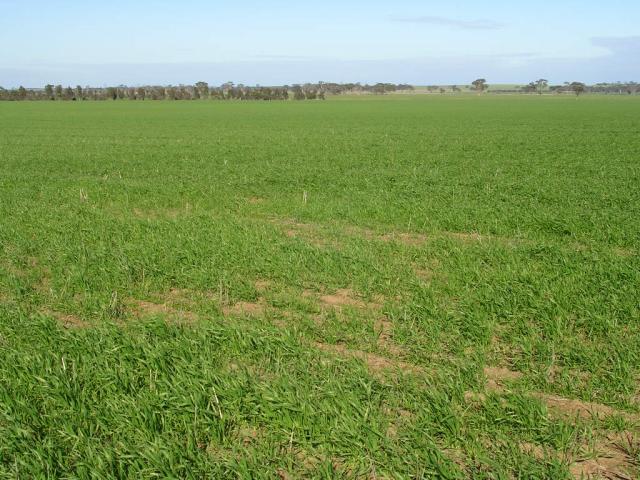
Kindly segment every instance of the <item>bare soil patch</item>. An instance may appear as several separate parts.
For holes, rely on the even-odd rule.
[[[55,310],[46,309],[41,312],[56,319],[60,325],[67,329],[81,328],[85,328],[89,327],[89,323],[83,319],[75,315],[63,313]]]
[[[365,310],[381,310],[384,299],[380,297],[374,299],[373,301],[365,302],[359,294],[348,288],[343,289],[338,289],[335,293],[322,295],[318,299],[320,303],[326,306],[338,309],[347,306]],[[313,297],[315,296],[314,292],[308,290],[302,293],[304,297]]]
[[[234,304],[230,306],[226,306],[222,308],[223,314],[226,316],[232,315],[239,316],[245,315],[250,316],[256,316],[260,315],[264,312],[265,308],[264,304],[261,302],[245,302],[241,301]]]
[[[403,244],[409,246],[419,247],[424,245],[428,241],[428,237],[424,234],[401,232],[392,232],[379,236],[378,239],[383,241],[392,242]]]
[[[524,453],[538,460],[541,460],[547,457],[547,452],[543,446],[532,443],[526,442],[522,442],[520,445],[520,450]]]
[[[630,248],[616,247],[617,248],[613,248],[613,252],[617,255],[621,257],[629,257],[633,256],[635,252],[631,249]]]
[[[351,306],[361,308],[366,308],[366,304],[357,298],[352,290],[348,289],[338,289],[334,294],[326,295],[321,296],[319,299],[323,304],[334,307]]]
[[[542,401],[551,412],[560,416],[587,419],[595,417],[602,418],[614,415],[618,415],[630,421],[639,421],[639,416],[620,411],[612,407],[603,404],[592,402],[588,402],[540,392],[530,392],[530,395]],[[507,383],[515,381],[522,378],[523,374],[504,367],[485,367],[484,373],[487,378],[487,382],[486,386],[487,390],[500,393],[504,391],[504,387]],[[477,400],[483,400],[485,396],[472,392],[465,392],[465,398],[470,401]]]
[[[407,410],[400,408],[384,408],[383,410],[386,415],[391,418],[389,424],[387,428],[386,435],[389,438],[397,438],[399,430],[404,426],[411,422],[415,415],[411,412]]]
[[[238,429],[236,434],[241,443],[246,446],[250,445],[258,440],[262,433],[255,427],[251,426],[245,426]]]
[[[571,399],[555,395],[533,392],[533,396],[543,401],[549,410],[561,416],[587,419],[595,417],[602,418],[614,415],[619,415],[630,420],[636,418],[632,415],[615,409],[609,406],[597,403],[584,401],[576,399]]]
[[[182,322],[195,322],[199,317],[193,312],[187,310],[177,309],[167,303],[156,303],[148,301],[134,299],[127,302],[132,305],[132,310],[135,316],[140,317],[158,316],[159,315],[167,317],[173,321]]]
[[[560,458],[568,463],[570,473],[574,478],[583,480],[592,479],[630,480],[635,478],[632,473],[637,466],[634,459],[629,454],[629,447],[637,448],[636,440],[628,431],[621,434],[611,434],[597,439],[594,444],[588,444],[577,445],[562,453],[550,448],[527,442],[520,443],[520,449],[524,453],[542,461],[547,458],[552,457]]]
[[[254,286],[256,290],[257,291],[262,293],[268,290],[272,283],[268,280],[260,279],[255,281]]]
[[[431,270],[425,268],[415,267],[415,265],[413,269],[415,276],[426,283],[430,283],[436,274]]]
[[[586,456],[582,458],[578,457],[569,467],[571,474],[577,479],[592,479],[631,480],[635,479],[634,472],[637,472],[638,466],[635,459],[629,456],[628,447],[638,448],[637,441],[630,432],[624,432],[621,434],[615,434],[603,439],[596,444],[594,450],[595,455]]]
[[[315,347],[326,352],[332,353],[344,357],[356,358],[362,361],[372,373],[380,373],[384,371],[395,370],[416,374],[424,372],[419,366],[397,360],[391,359],[375,354],[359,350],[350,349],[345,346],[340,344],[334,345],[316,342]]]
[[[510,370],[510,369],[503,367],[484,367],[484,373],[487,378],[487,389],[491,391],[502,391],[506,383],[512,382],[522,378],[523,374],[519,372]]]
[[[488,240],[490,237],[480,234],[476,232],[444,232],[444,235],[451,238],[465,242],[480,242],[484,240]]]
[[[375,328],[378,333],[378,346],[395,356],[402,357],[405,353],[403,349],[395,343],[393,341],[393,333],[394,327],[392,322],[385,317],[381,317],[376,321]]]

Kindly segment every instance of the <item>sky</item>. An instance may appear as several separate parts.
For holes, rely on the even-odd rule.
[[[353,0],[295,1],[135,0],[82,0],[0,0],[0,87],[40,87],[48,83],[90,86],[194,83],[201,80],[214,85],[229,81],[251,85],[275,85],[322,81],[375,83],[382,82],[418,84],[467,84],[479,76],[491,83],[525,83],[543,77],[554,83],[579,80],[587,83],[640,80],[640,0],[575,0],[525,2],[485,0],[481,1]]]

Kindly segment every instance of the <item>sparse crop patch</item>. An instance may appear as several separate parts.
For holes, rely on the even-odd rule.
[[[0,116],[0,477],[206,478],[639,478],[640,404],[640,242],[640,183],[638,98],[601,98],[452,96],[338,98],[324,102],[1,102]]]

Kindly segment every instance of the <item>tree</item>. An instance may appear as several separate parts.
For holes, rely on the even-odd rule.
[[[113,87],[108,87],[106,93],[107,98],[109,98],[113,100],[115,100],[119,97],[118,96],[117,88]]]
[[[536,88],[537,91],[539,95],[542,95],[543,91],[548,87],[548,80],[544,79],[540,79],[535,82]]]
[[[79,100],[81,100],[84,98],[83,94],[83,90],[81,86],[79,85],[77,85],[75,91],[76,98]]]
[[[59,100],[62,99],[63,95],[63,89],[62,85],[56,85],[54,90],[55,94],[55,98]]]
[[[27,97],[28,92],[27,91],[23,86],[20,86],[18,89],[17,95],[19,100],[25,100]]]
[[[64,99],[67,100],[75,100],[74,92],[72,88],[69,86],[65,89],[64,94]]]
[[[575,82],[575,81],[571,83],[570,82],[569,87],[575,94],[577,96],[585,92],[586,88],[585,84],[581,82]]]
[[[55,99],[54,94],[54,86],[50,84],[47,84],[44,88],[45,95],[48,99],[53,100]]]
[[[200,98],[204,99],[208,99],[209,97],[209,87],[208,83],[203,81],[200,81],[195,84],[196,88]]]
[[[474,80],[471,84],[474,90],[475,90],[480,93],[488,89],[489,85],[486,83],[486,79],[482,78],[481,78]]]
[[[294,96],[294,100],[305,100],[305,95],[302,89],[299,85],[294,85],[293,88]]]

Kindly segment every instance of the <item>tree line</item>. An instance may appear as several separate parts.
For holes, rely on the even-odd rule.
[[[49,84],[40,89],[28,89],[22,86],[16,89],[5,89],[0,86],[0,100],[18,101],[37,100],[43,101],[128,100],[270,100],[324,100],[327,94],[339,95],[340,94],[362,92],[377,94],[383,94],[403,90],[413,90],[412,86],[405,84],[378,83],[373,85],[356,83],[331,83],[325,82],[277,86],[249,86],[228,82],[218,86],[210,86],[207,82],[201,81],[193,85],[165,86],[140,86],[134,87],[122,85],[111,87],[83,87],[79,85],[75,87]]]
[[[249,86],[227,82],[219,86],[210,86],[207,82],[201,81],[193,85],[165,86],[145,86],[83,87],[79,85],[75,87],[49,84],[39,89],[28,89],[22,86],[15,89],[5,89],[0,86],[0,101],[45,100],[77,101],[82,100],[253,100],[324,100],[327,94],[335,95],[359,93],[380,95],[402,91],[414,91],[414,87],[408,84],[378,83],[374,84],[322,82],[279,86]],[[558,94],[569,93],[580,95],[587,92],[610,94],[640,94],[640,84],[635,82],[600,83],[589,86],[582,82],[566,82],[561,85],[550,85],[548,80],[540,78],[522,86],[493,87],[490,93],[522,93],[533,94],[554,93]],[[448,85],[444,86],[428,85],[426,88],[429,93],[458,93],[464,90],[479,93],[489,91],[489,85],[485,78],[478,78],[466,86]]]

